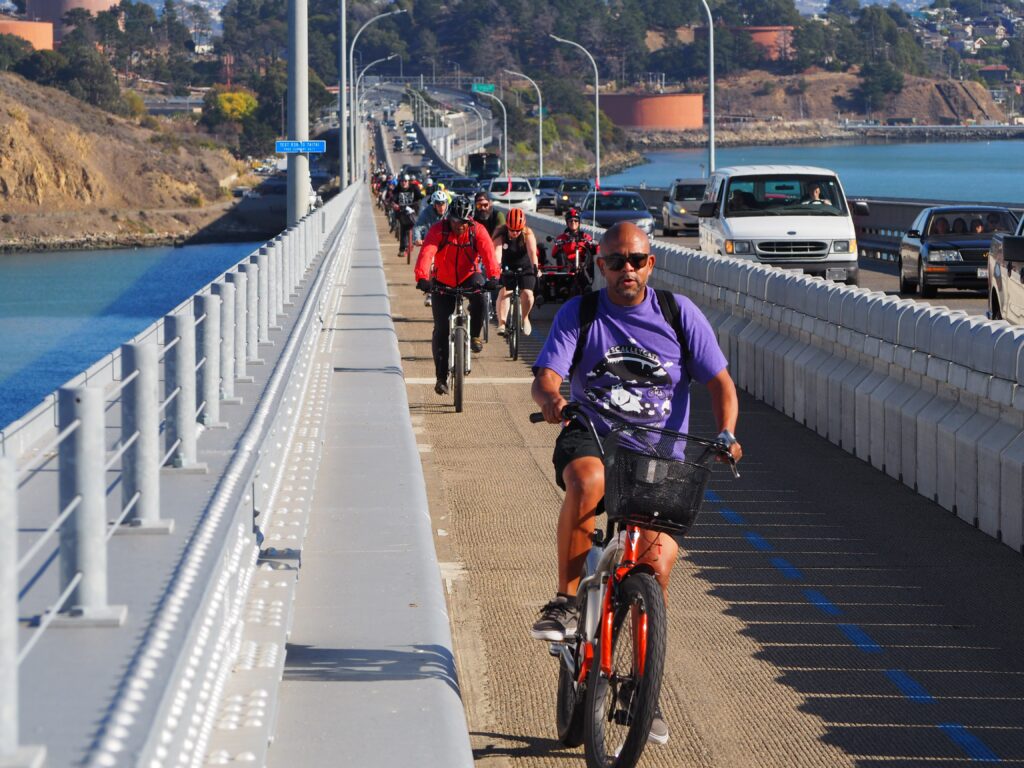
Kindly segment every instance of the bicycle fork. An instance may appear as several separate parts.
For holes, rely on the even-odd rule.
[[[455,329],[460,326],[465,329],[464,340],[465,347],[463,356],[464,364],[464,374],[468,375],[471,370],[471,353],[469,320],[468,316],[463,310],[460,298],[456,309],[449,317],[449,334],[448,338],[449,364],[449,372],[454,374],[455,358]]]

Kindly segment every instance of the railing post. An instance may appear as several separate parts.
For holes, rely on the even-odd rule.
[[[280,328],[280,323],[278,319],[284,312],[285,292],[283,275],[284,271],[283,267],[285,243],[285,237],[279,233],[274,240],[274,247],[271,253],[272,270],[276,275],[276,281],[275,288],[272,292],[275,317],[274,325]]]
[[[196,375],[195,326],[191,312],[166,316],[164,322],[166,344],[177,338],[178,342],[168,352],[165,359],[165,400],[178,390],[167,411],[166,450],[171,453],[170,462],[174,468],[205,471],[205,465],[197,464]]]
[[[272,321],[271,317],[270,286],[270,259],[268,246],[261,246],[257,255],[253,257],[257,268],[258,296],[258,344],[270,344],[269,332]]]
[[[115,626],[122,624],[126,616],[126,606],[108,606],[106,480],[104,434],[104,393],[100,387],[62,387],[58,392],[58,427],[62,432],[78,420],[78,426],[58,446],[58,464],[59,508],[63,510],[75,502],[77,506],[60,528],[60,588],[62,592],[70,587],[72,581],[80,574],[80,580],[73,590],[59,618],[53,621],[62,625]]]
[[[287,229],[283,242],[282,265],[284,276],[282,283],[283,290],[282,295],[282,307],[288,307],[292,306],[291,297],[294,292],[294,279],[293,256],[297,240],[297,226],[293,225]]]
[[[247,348],[248,280],[244,271],[227,274],[227,280],[235,286],[234,341],[235,382],[251,382],[252,380],[247,374]]]
[[[17,483],[15,465],[12,459],[0,457],[0,682],[0,765],[22,768],[37,768],[44,764],[46,752],[44,747],[19,747],[19,682],[17,540]]]
[[[268,306],[269,328],[273,330],[279,330],[278,319],[280,312],[279,302],[280,286],[279,249],[275,240],[267,243],[267,264],[269,293],[268,298]]]
[[[240,402],[235,396],[235,287],[233,283],[222,282],[214,284],[213,289],[220,298],[221,302],[220,353],[221,395],[224,400],[234,403]]]
[[[159,432],[158,349],[153,343],[136,344],[128,343],[121,346],[122,380],[137,372],[136,377],[125,386],[122,395],[122,419],[121,442],[125,443],[138,432],[135,442],[124,454],[122,460],[122,507],[130,503],[135,494],[139,494],[129,525],[120,527],[118,533],[137,532],[171,533],[174,525],[173,519],[160,519],[159,479],[160,461]]]
[[[212,294],[194,296],[194,316],[198,318],[206,316],[196,328],[198,353],[204,361],[197,371],[198,399],[203,403],[201,413],[197,414],[198,418],[206,428],[224,427],[220,415],[221,383],[221,349],[220,345],[221,327],[221,298]]]
[[[259,319],[262,303],[259,297],[260,269],[254,260],[250,263],[242,264],[239,268],[246,274],[247,281],[246,290],[247,294],[246,311],[246,344],[247,364],[258,365],[263,362],[259,355]]]

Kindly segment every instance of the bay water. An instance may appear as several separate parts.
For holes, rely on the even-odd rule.
[[[734,147],[716,147],[715,165],[719,168],[736,165],[761,164],[807,165],[828,168],[838,173],[848,196],[887,197],[965,202],[1024,204],[1024,139],[947,143],[918,143],[816,144]],[[647,163],[602,178],[602,185],[641,185],[666,189],[675,178],[705,176],[708,160],[707,148],[694,148],[645,153]]]
[[[257,248],[261,243],[233,243],[179,247],[0,254],[0,429],[30,410],[45,396],[154,322]]]

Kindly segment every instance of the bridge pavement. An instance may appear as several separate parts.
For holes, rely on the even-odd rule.
[[[722,473],[712,482],[715,495],[689,539],[671,585],[668,663],[661,702],[673,733],[669,744],[646,751],[643,766],[866,766],[953,765],[994,757],[1008,763],[1024,763],[1024,621],[1018,608],[1024,598],[1024,562],[1013,552],[758,401],[743,395],[739,433],[747,455],[739,482]],[[553,482],[550,460],[555,428],[528,423],[530,367],[557,306],[542,307],[520,362],[511,362],[496,334],[474,364],[462,415],[432,391],[429,313],[379,214],[377,220],[414,428],[421,453],[438,555],[449,600],[460,684],[476,760],[482,767],[582,765],[582,751],[561,749],[554,735],[555,662],[527,632],[537,610],[555,588],[554,527],[560,495]],[[712,431],[706,398],[698,392],[695,430]]]
[[[669,605],[669,655],[661,702],[673,735],[667,745],[646,750],[643,766],[878,766],[955,765],[984,761],[1024,764],[1024,616],[1024,563],[1017,554],[769,408],[742,394],[739,434],[745,445],[742,480],[716,474],[710,500],[674,572]],[[462,415],[433,391],[429,313],[379,214],[375,215],[394,331],[397,335],[411,427],[418,442],[440,575],[414,570],[419,581],[442,580],[450,614],[457,674],[474,758],[482,767],[582,765],[582,750],[561,748],[554,734],[555,663],[542,644],[528,638],[528,627],[554,587],[554,526],[559,497],[549,463],[555,428],[528,423],[530,367],[557,306],[541,307],[520,361],[510,362],[497,335],[476,359]],[[381,765],[369,756],[388,748],[411,754],[433,738],[416,718],[430,709],[396,703],[388,717],[368,717],[388,691],[419,692],[424,678],[452,683],[444,653],[414,663],[404,654],[366,653],[374,630],[381,629],[395,647],[421,641],[394,633],[395,584],[408,583],[409,571],[384,572],[362,592],[344,575],[377,557],[359,524],[381,514],[390,544],[407,541],[391,515],[407,476],[392,477],[368,488],[381,497],[377,506],[342,510],[343,474],[370,477],[358,455],[331,450],[331,429],[357,428],[359,415],[387,403],[385,390],[341,393],[350,374],[342,333],[333,336],[328,431],[302,567],[270,766]],[[711,432],[707,399],[697,388],[695,431]],[[332,310],[330,327],[345,329],[361,314],[358,308]],[[367,271],[375,269],[377,254],[362,253]],[[423,590],[410,590],[409,604],[418,603]],[[371,326],[387,330],[375,314]]]

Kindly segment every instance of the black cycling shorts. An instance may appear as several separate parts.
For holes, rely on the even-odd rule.
[[[564,470],[572,460],[584,457],[595,457],[600,459],[602,455],[599,447],[591,431],[576,421],[571,421],[559,434],[556,441],[552,459],[554,465],[556,483],[562,490],[566,490],[563,477]]]
[[[501,285],[509,291],[513,290],[518,282],[520,290],[526,290],[535,291],[537,279],[534,274],[523,274],[517,275],[515,274],[503,273],[501,277]]]

